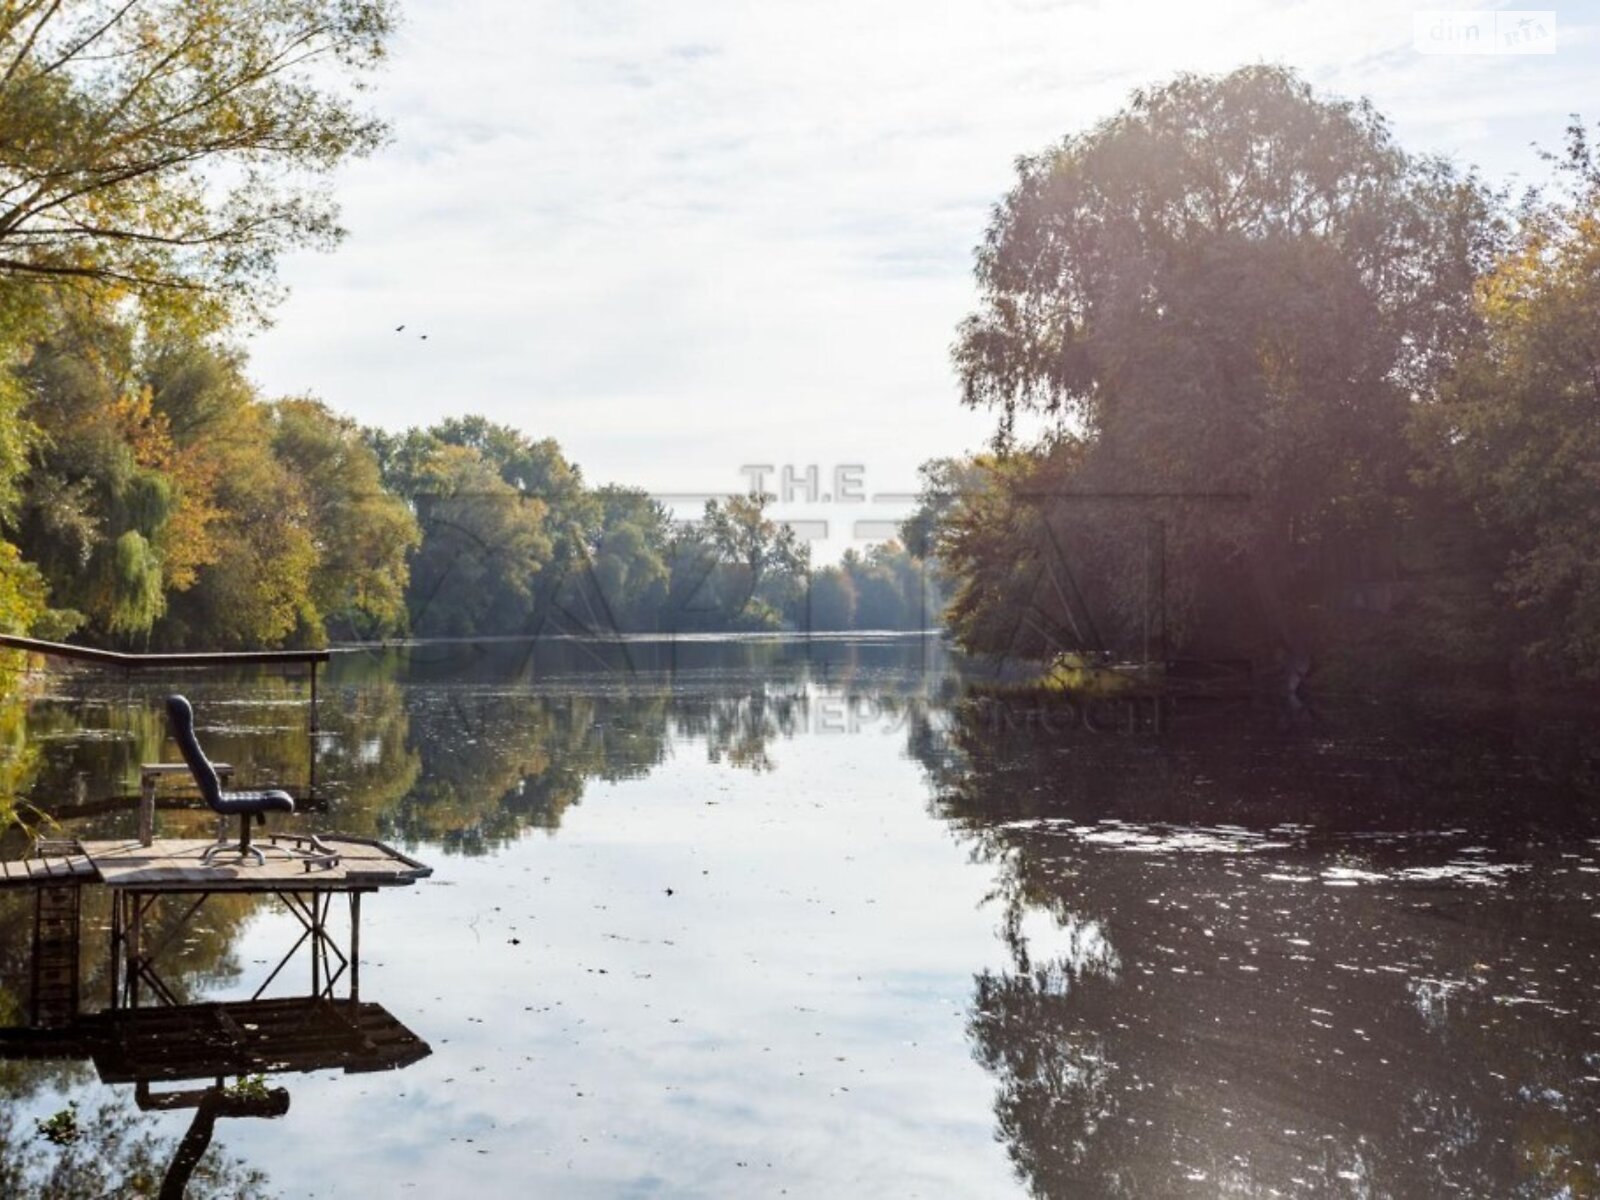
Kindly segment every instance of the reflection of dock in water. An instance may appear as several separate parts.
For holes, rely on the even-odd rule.
[[[159,1193],[161,1200],[182,1200],[196,1166],[209,1148],[219,1118],[275,1118],[287,1114],[291,1100],[287,1088],[266,1086],[268,1075],[342,1069],[346,1074],[402,1069],[430,1055],[431,1048],[379,1004],[314,996],[111,1010],[79,1015],[62,1028],[0,1028],[0,1060],[92,1060],[103,1084],[134,1084],[136,1107],[149,1113],[194,1109],[192,1121],[174,1150]],[[155,1090],[151,1085],[206,1080],[206,1086]]]
[[[140,1111],[194,1110],[192,1122],[174,1152],[159,1194],[163,1200],[181,1200],[221,1118],[276,1118],[289,1112],[289,1091],[266,1083],[269,1076],[341,1069],[347,1074],[407,1068],[431,1053],[430,1046],[380,1005],[360,1000],[360,916],[362,896],[382,888],[405,886],[431,874],[431,868],[377,841],[334,835],[312,838],[269,837],[264,864],[241,858],[204,861],[209,840],[42,841],[34,858],[0,863],[0,889],[30,889],[35,897],[29,1026],[0,1029],[0,1060],[90,1060],[104,1084],[132,1084]],[[210,896],[243,894],[275,897],[302,926],[301,934],[248,1000],[183,1004],[158,970],[164,950],[179,943]],[[111,894],[108,1007],[81,1012],[80,981],[83,888],[103,885]],[[264,998],[263,994],[296,958],[309,958],[309,995]],[[342,943],[329,919],[337,895],[349,905]],[[157,926],[151,915],[162,904],[178,905],[178,918]]]
[[[400,1069],[428,1057],[432,1048],[378,1003],[310,997],[284,998],[128,1009],[111,1009],[83,1015],[69,1025],[52,1029],[22,1028],[0,1029],[0,1060],[92,1060],[101,1081],[107,1084],[174,1082],[341,1069],[348,1074]],[[142,1095],[140,1107],[162,1108],[158,1095]]]

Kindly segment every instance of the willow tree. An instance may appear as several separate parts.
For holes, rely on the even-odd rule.
[[[1371,105],[1320,96],[1288,69],[1255,65],[1221,77],[1187,76],[1135,95],[1124,110],[1018,165],[1017,183],[997,206],[976,260],[981,306],[961,327],[954,353],[966,404],[997,411],[1001,448],[1015,449],[1018,417],[1044,418],[1075,451],[1051,456],[1015,486],[1049,524],[1076,527],[1080,552],[1064,528],[1012,556],[1047,561],[1065,551],[1103,560],[1117,542],[1125,553],[1108,586],[1121,613],[1138,611],[1144,526],[1156,517],[1172,525],[1173,587],[1199,604],[1205,587],[1250,590],[1262,625],[1286,637],[1308,588],[1325,600],[1339,555],[1382,524],[1407,475],[1403,433],[1408,405],[1469,327],[1471,282],[1493,239],[1492,197],[1444,163],[1405,154]],[[1127,505],[1079,519],[1081,492],[1247,493],[1249,506],[1210,510],[1195,504]],[[1072,594],[1068,579],[1041,580],[1043,609]]]
[[[259,312],[272,287],[274,262],[285,248],[329,244],[340,235],[334,207],[317,182],[344,161],[378,146],[385,127],[354,103],[363,75],[381,60],[394,13],[386,0],[10,0],[0,7],[0,275],[20,280],[82,280],[113,284],[147,296],[184,297],[211,308]]]

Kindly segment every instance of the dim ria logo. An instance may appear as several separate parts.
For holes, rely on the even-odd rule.
[[[1419,52],[1432,55],[1553,54],[1556,49],[1556,14],[1554,10],[1421,10],[1414,13],[1414,45]]]

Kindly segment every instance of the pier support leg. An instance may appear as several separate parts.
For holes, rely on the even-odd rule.
[[[350,1000],[358,1002],[360,998],[360,926],[361,892],[352,890],[349,897],[350,905],[350,923],[351,927],[350,954],[351,979],[350,984]]]
[[[109,1007],[116,1010],[120,1005],[121,961],[124,937],[123,926],[123,898],[120,892],[112,892],[110,897],[111,905],[111,925],[109,967],[108,974],[110,990]]]
[[[141,948],[141,929],[143,921],[143,907],[137,894],[130,894],[128,898],[130,903],[130,911],[125,933],[126,985],[126,1002],[128,1007],[137,1009],[139,1001],[139,982],[142,965],[140,960]]]
[[[310,894],[311,928],[311,942],[312,996],[320,996],[322,992],[322,967],[324,955],[323,947],[324,935],[323,928],[325,909],[322,899],[316,892]]]
[[[156,776],[148,772],[141,772],[140,791],[140,804],[138,818],[138,836],[141,846],[150,847],[153,842],[156,796]]]

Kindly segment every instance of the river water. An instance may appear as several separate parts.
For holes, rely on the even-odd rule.
[[[308,738],[303,687],[278,679],[120,681],[89,674],[29,677],[0,720],[9,784],[74,837],[130,834],[138,762],[164,758],[160,697],[179,686],[195,700],[203,742],[250,781],[286,783],[316,801],[292,825],[378,837],[433,865],[433,877],[365,900],[360,988],[430,1051],[397,1071],[263,1072],[289,1099],[282,1116],[220,1118],[189,1196],[1486,1196],[1582,1196],[1600,1193],[1600,742],[1580,716],[1493,711],[1418,712],[1346,702],[1287,712],[1258,701],[1183,701],[1161,715],[1135,706],[1043,709],[974,698],[936,639],[839,639],[421,646],[339,654],[322,683],[320,735]],[[155,1195],[196,1109],[153,1110],[82,1057],[19,1054],[0,1071],[0,1195]],[[163,948],[162,976],[185,1003],[249,998],[301,929],[271,898],[222,897]],[[33,914],[30,897],[0,893],[0,1018],[26,1023]],[[85,1010],[105,1004],[107,905],[87,889],[79,973]],[[60,1146],[36,1134],[36,1122],[67,1109],[79,1136]],[[205,834],[205,814],[163,810],[163,832]],[[291,964],[267,994],[308,992],[304,968]]]

